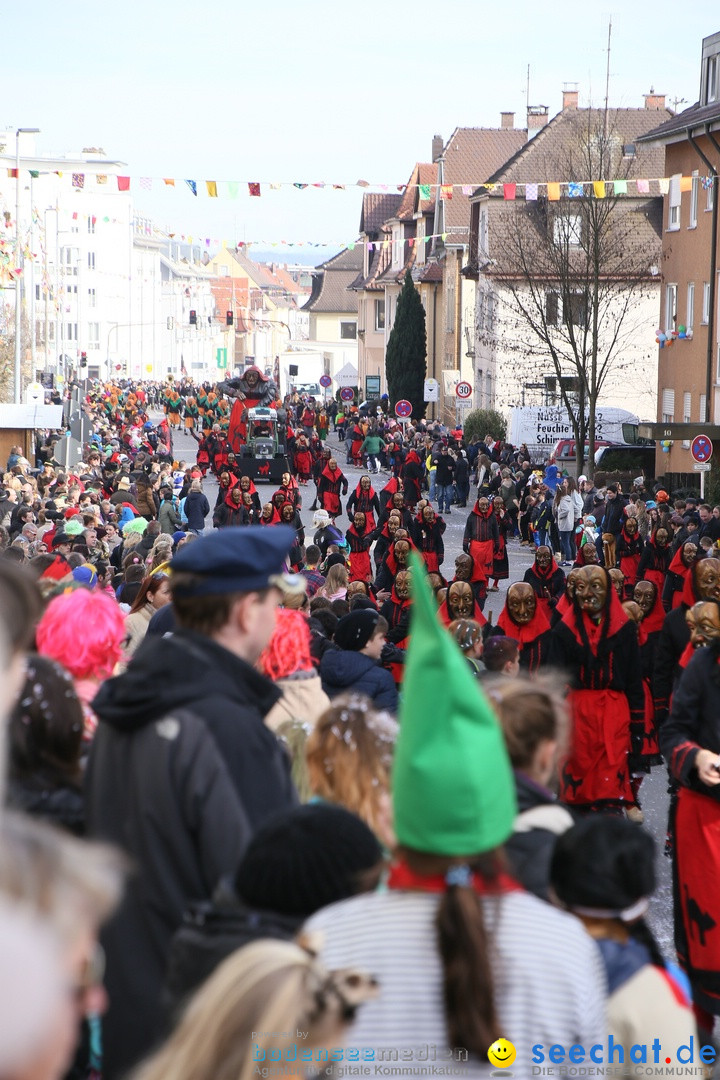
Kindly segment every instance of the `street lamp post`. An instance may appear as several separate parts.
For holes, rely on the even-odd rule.
[[[21,402],[21,314],[22,286],[19,272],[21,267],[20,220],[20,203],[21,199],[20,176],[20,161],[19,138],[20,134],[38,134],[40,129],[34,128],[17,128],[16,134],[16,221],[15,268],[16,272],[15,319],[14,387],[14,401],[17,403]]]

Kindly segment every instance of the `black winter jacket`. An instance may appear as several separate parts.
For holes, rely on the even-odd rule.
[[[120,910],[103,934],[108,960],[106,985],[112,1002],[104,1023],[106,1077],[120,1077],[163,1036],[166,1018],[160,1000],[171,940],[190,902],[210,899],[221,876],[234,873],[253,830],[270,815],[297,803],[285,753],[262,719],[281,694],[251,666],[205,636],[182,629],[170,637],[153,637],[143,642],[124,674],[105,683],[92,703],[100,722],[91,749],[86,783],[88,835],[116,844],[129,854],[137,868]]]
[[[661,728],[659,734],[660,748],[673,778],[681,784],[716,800],[720,800],[720,789],[706,785],[698,778],[695,763],[698,750],[702,748],[720,754],[720,676],[718,666],[718,650],[714,647],[701,647],[695,651],[674,690],[670,715]]]
[[[545,901],[549,900],[550,864],[557,837],[574,823],[573,816],[568,808],[557,802],[550,792],[536,784],[523,773],[516,770],[515,775],[518,811],[513,833],[504,845],[509,860],[512,876],[529,891]]]
[[[323,689],[331,699],[342,693],[351,692],[364,694],[371,698],[376,708],[389,710],[395,714],[398,706],[398,693],[391,673],[380,666],[376,661],[361,653],[348,650],[337,649],[326,651],[321,658],[319,670],[322,682]]]

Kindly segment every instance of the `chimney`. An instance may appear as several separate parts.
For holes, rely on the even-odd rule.
[[[529,106],[527,110],[527,122],[528,138],[532,138],[539,131],[548,123],[549,110],[547,106],[541,105],[536,106]]]
[[[645,110],[659,110],[665,108],[665,94],[656,94],[653,87],[651,86],[649,94],[644,95],[645,105]]]
[[[501,129],[514,129],[514,120],[515,116],[514,112],[501,112]]]
[[[442,136],[438,134],[433,136],[432,143],[432,161],[433,163],[437,162],[442,155],[444,146],[444,141]]]
[[[578,109],[578,83],[564,83],[562,92],[563,98],[562,109]]]

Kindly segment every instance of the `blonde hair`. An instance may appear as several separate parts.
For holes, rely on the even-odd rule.
[[[343,588],[347,589],[348,581],[348,574],[347,569],[343,564],[337,563],[330,567],[327,573],[326,578],[325,585],[318,590],[319,595],[329,597]]]
[[[258,1060],[270,1060],[273,1052],[280,1063],[290,1047],[282,1032],[307,1031],[302,1049],[331,1045],[337,1040],[359,1001],[348,1000],[342,982],[343,975],[352,994],[352,980],[365,984],[368,992],[354,995],[361,999],[371,996],[372,981],[358,974],[342,973],[336,980],[304,949],[293,943],[274,940],[260,940],[236,951],[221,964],[191,1000],[179,1024],[165,1045],[133,1074],[133,1080],[202,1080],[249,1080],[258,1071]]]
[[[87,929],[97,930],[112,912],[121,897],[126,865],[120,853],[105,845],[79,840],[40,821],[17,813],[7,812],[3,817],[0,832],[0,893],[22,904],[48,922],[64,943],[72,943],[80,931]]]
[[[375,711],[369,698],[359,694],[345,694],[334,698],[333,703],[321,716],[308,738],[305,752],[310,788],[316,796],[341,805],[356,814],[380,837],[383,831],[381,796],[389,794],[393,752],[398,730],[397,722],[387,713]]]

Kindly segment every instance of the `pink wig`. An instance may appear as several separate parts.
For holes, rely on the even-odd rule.
[[[122,657],[122,647],[126,634],[123,614],[115,600],[105,593],[81,588],[57,596],[51,601],[37,627],[36,640],[38,652],[57,661],[76,679],[105,679],[112,674],[116,664]]]
[[[284,678],[298,671],[312,671],[314,667],[310,653],[311,636],[307,618],[302,612],[296,610],[280,608],[277,612],[276,626],[272,638],[259,660],[260,671],[273,680]]]

